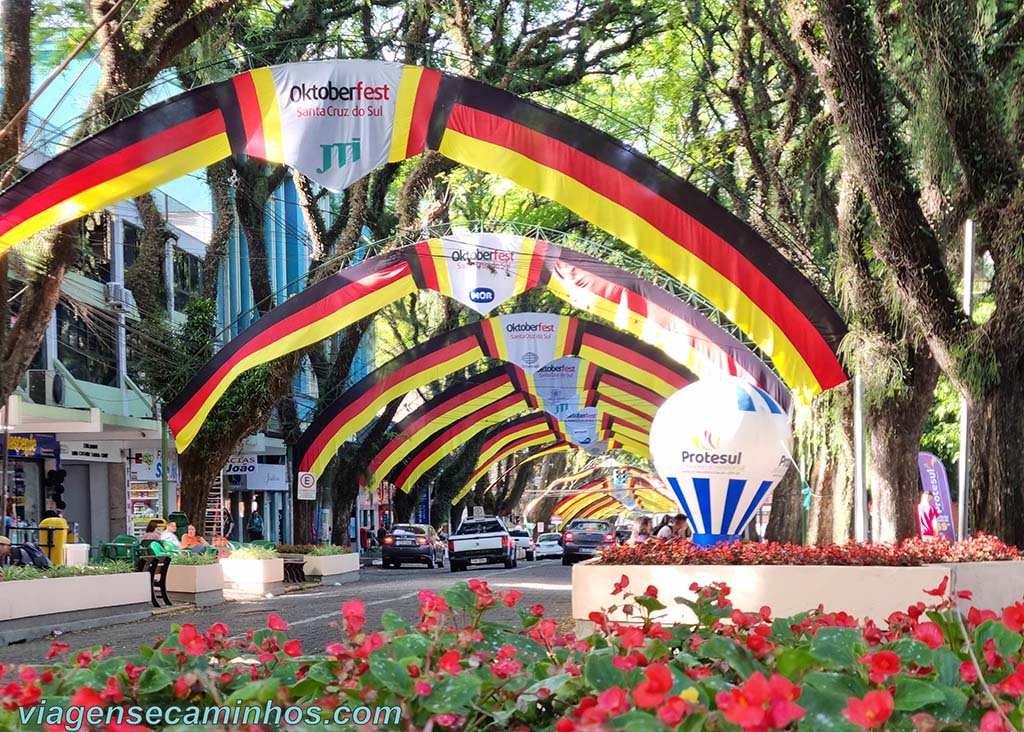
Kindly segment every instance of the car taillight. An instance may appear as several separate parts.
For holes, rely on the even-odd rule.
[[[604,539],[605,543],[614,543],[615,541],[615,537],[614,533],[607,533]]]
[[[428,539],[424,537],[420,537],[419,539],[418,537],[418,544],[421,545],[427,545],[428,543]]]
[[[453,540],[449,540],[448,542],[448,546],[449,552],[454,552],[455,550],[455,544]]]
[[[512,541],[511,537],[507,536],[503,536],[502,539],[502,547],[507,549]]]
[[[569,542],[573,541],[574,537],[573,533],[571,532],[566,532],[564,535],[564,540]]]
[[[383,540],[384,545],[385,544],[393,544],[395,539],[391,536],[385,536]]]

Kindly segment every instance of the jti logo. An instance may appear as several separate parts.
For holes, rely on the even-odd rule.
[[[348,161],[354,163],[360,160],[360,138],[353,138],[351,142],[347,142],[327,144],[321,144],[322,154],[322,167],[317,169],[317,174],[322,174],[331,169],[336,155],[337,161],[337,167],[341,168],[345,166]],[[351,156],[348,155],[347,150],[351,150]]]

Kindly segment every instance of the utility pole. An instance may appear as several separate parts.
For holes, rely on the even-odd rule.
[[[968,536],[968,505],[970,470],[969,411],[967,396],[962,392],[960,399],[960,442],[958,472],[959,493],[958,516],[958,539],[962,540]],[[974,220],[966,219],[964,233],[963,276],[963,305],[968,318],[972,318],[973,302],[973,291],[975,260]]]

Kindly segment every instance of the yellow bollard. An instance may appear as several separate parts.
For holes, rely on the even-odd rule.
[[[54,517],[45,519],[39,522],[40,532],[40,546],[47,554],[53,565],[64,565],[64,548],[68,535],[68,523],[64,518]]]

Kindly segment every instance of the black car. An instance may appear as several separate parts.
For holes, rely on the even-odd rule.
[[[569,565],[580,559],[586,559],[594,557],[598,550],[616,544],[616,538],[612,527],[607,521],[583,519],[578,519],[570,522],[564,529],[561,542],[563,549],[562,561],[563,565]]]
[[[418,524],[395,524],[383,538],[382,551],[382,564],[384,568],[399,567],[404,563],[425,563],[429,568],[444,567],[445,544],[432,526]]]

